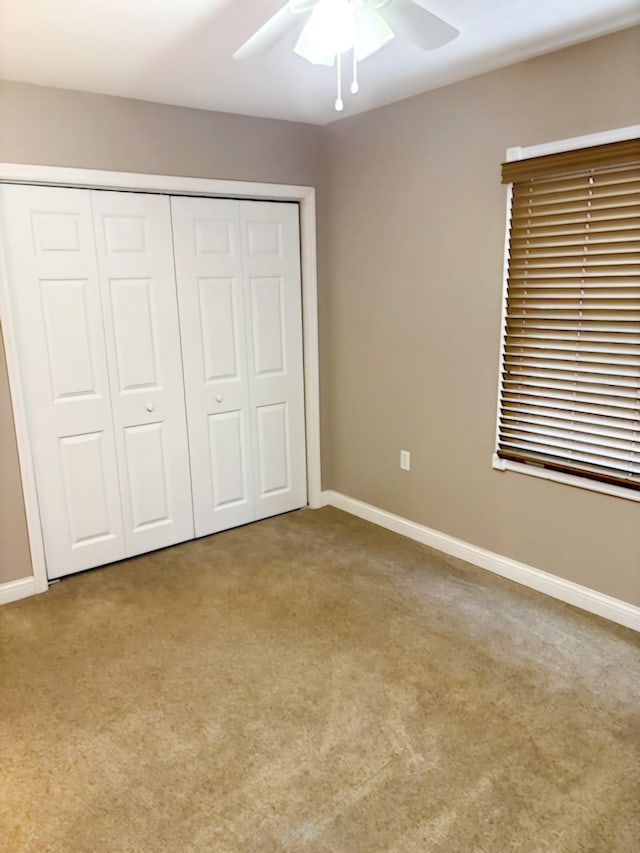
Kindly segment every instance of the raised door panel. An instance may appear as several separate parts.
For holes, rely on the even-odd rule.
[[[259,463],[259,494],[264,497],[286,494],[292,489],[291,446],[288,427],[289,423],[288,406],[286,402],[256,407],[257,431],[257,452]]]
[[[0,191],[2,230],[34,461],[48,575],[54,578],[123,558],[125,551],[115,445],[89,192],[74,189],[18,186],[4,186]]]
[[[108,295],[112,319],[117,387],[120,394],[138,393],[151,390],[155,391],[159,390],[159,379],[158,334],[154,306],[155,294],[153,281],[148,278],[111,278],[109,282]]]
[[[282,276],[274,277],[253,276],[249,279],[252,325],[253,357],[254,374],[257,378],[287,374],[285,326],[285,307],[284,280]]]
[[[211,463],[212,491],[212,500],[215,511],[246,504],[249,494],[247,481],[248,473],[246,454],[246,428],[242,411],[229,411],[208,416]]]
[[[246,352],[246,318],[243,289],[239,224],[237,201],[179,197],[171,200],[182,341],[185,370],[185,387],[189,429],[195,525],[196,535],[201,536],[254,520],[252,456],[249,440],[249,412]]]
[[[197,282],[199,303],[200,327],[199,331],[202,338],[202,351],[205,383],[209,384],[219,382],[239,379],[237,342],[239,337],[237,319],[240,312],[237,299],[241,297],[240,284],[235,277],[199,277]]]
[[[112,540],[114,524],[110,509],[109,494],[106,472],[110,461],[103,431],[60,438],[59,447],[64,486],[65,500],[72,549],[85,549],[97,543]]]
[[[95,227],[118,453],[127,554],[134,555],[183,541],[193,536],[193,519],[182,365],[173,261],[169,199],[157,195],[94,191],[91,195]]]
[[[53,280],[43,279],[39,281],[41,306],[44,321],[46,345],[52,388],[52,399],[57,402],[73,399],[92,397],[97,394],[97,386],[87,300],[87,280]]]
[[[248,314],[248,370],[253,467],[257,474],[254,480],[254,496],[257,519],[305,506],[307,501],[301,290],[298,206],[286,203],[240,202],[239,208],[243,254],[243,283]]]
[[[172,524],[172,518],[170,494],[171,489],[168,477],[166,438],[164,431],[164,424],[157,422],[126,427],[124,431],[132,528],[134,534],[148,529]]]

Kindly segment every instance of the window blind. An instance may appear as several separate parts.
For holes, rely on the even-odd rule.
[[[503,164],[503,183],[513,183],[509,241],[507,298],[497,453],[501,458],[542,466],[640,490],[640,139]]]

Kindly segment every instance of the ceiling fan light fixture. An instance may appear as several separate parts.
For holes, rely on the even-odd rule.
[[[375,53],[395,37],[394,32],[373,6],[363,0],[318,0],[294,48],[294,52],[313,64],[334,66],[336,57],[350,50],[354,50],[358,61],[362,61]]]
[[[294,52],[314,64],[333,65],[336,57],[353,48],[356,36],[353,4],[347,0],[318,0],[294,48]]]
[[[249,59],[264,55],[298,27],[298,19],[304,16],[306,20],[293,51],[314,65],[337,66],[337,95],[335,106],[338,111],[343,110],[342,89],[342,63],[344,54],[351,51],[353,74],[350,90],[353,95],[359,91],[358,63],[377,52],[396,36],[423,50],[431,50],[447,43],[460,34],[457,29],[425,9],[419,0],[289,0],[233,54],[234,59]]]
[[[350,90],[353,95],[360,91],[357,76],[357,63],[377,52],[394,37],[394,33],[380,14],[368,3],[363,0],[318,0],[294,48],[294,52],[313,64],[330,66],[337,65],[337,97],[335,103],[336,110],[341,112],[344,107],[342,96],[342,55],[349,51],[353,53],[353,79]]]

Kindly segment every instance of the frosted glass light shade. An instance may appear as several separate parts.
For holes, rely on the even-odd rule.
[[[358,62],[372,55],[394,37],[393,32],[379,13],[371,6],[361,0],[319,0],[303,30],[294,48],[294,52],[314,64],[333,65],[336,57],[354,48]]]
[[[346,0],[319,0],[316,5],[298,40],[294,49],[295,53],[303,57],[313,64],[333,65],[335,57],[344,53],[353,47],[355,40],[355,21],[353,4]]]
[[[358,2],[354,4],[355,36],[354,46],[357,60],[361,61],[375,53],[395,37],[394,33],[379,13],[367,3]]]

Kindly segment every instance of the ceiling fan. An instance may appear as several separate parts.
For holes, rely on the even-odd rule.
[[[314,64],[337,65],[338,95],[335,104],[337,111],[343,108],[341,93],[342,79],[342,55],[351,50],[353,54],[353,80],[350,91],[355,94],[359,88],[357,78],[357,63],[373,54],[396,36],[424,50],[431,50],[446,44],[459,34],[458,30],[424,8],[415,0],[290,0],[249,38],[234,54],[234,59],[251,59],[265,55],[304,21],[304,25],[294,49],[296,53]]]

